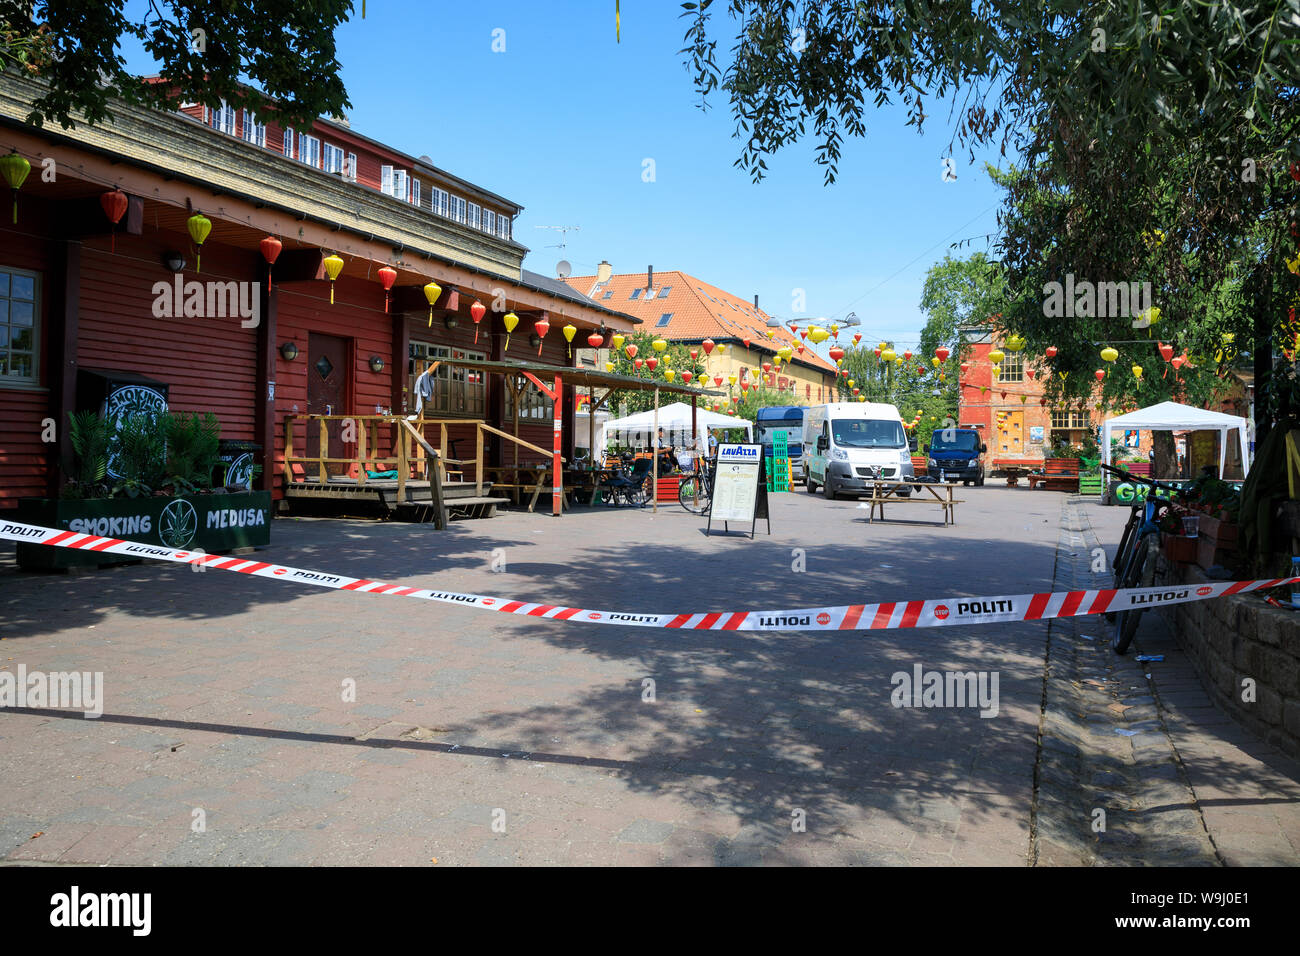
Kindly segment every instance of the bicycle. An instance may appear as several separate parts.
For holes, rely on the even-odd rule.
[[[678,501],[686,511],[697,515],[703,515],[708,513],[711,503],[712,479],[707,468],[702,468],[681,481],[678,488]]]
[[[1134,503],[1112,563],[1113,582],[1116,589],[1154,586],[1155,556],[1160,544],[1160,531],[1158,520],[1162,513],[1175,506],[1173,502],[1155,494],[1160,490],[1176,493],[1180,490],[1175,486],[1165,485],[1152,479],[1136,476],[1122,469],[1103,464],[1101,468],[1113,472],[1125,481],[1147,485],[1150,490],[1143,501]],[[1115,627],[1111,642],[1112,649],[1118,654],[1126,653],[1136,632],[1144,607],[1106,612],[1105,619]]]

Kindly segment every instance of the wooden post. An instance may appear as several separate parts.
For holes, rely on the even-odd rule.
[[[274,469],[275,453],[274,419],[275,407],[276,371],[279,356],[277,346],[277,309],[278,297],[267,277],[268,266],[262,261],[259,293],[260,320],[256,335],[256,375],[253,400],[254,416],[254,438],[262,447],[262,472],[259,483],[262,490],[272,491],[275,483]]]
[[[398,443],[397,453],[398,463],[398,490],[397,501],[401,503],[405,502],[405,487],[409,465],[407,452],[408,444],[406,432],[400,425],[396,426],[395,439]]]
[[[295,416],[289,415],[285,415],[285,457],[283,470],[286,486],[293,481],[291,461],[293,454],[293,432]]]
[[[77,356],[79,329],[81,261],[82,246],[79,241],[68,240],[55,243],[54,269],[49,314],[48,354],[50,395],[47,406],[56,422],[58,441],[51,446],[47,463],[47,490],[51,498],[57,498],[64,480],[74,475],[75,455],[71,442],[70,414],[76,409]]]
[[[358,471],[357,480],[359,485],[364,485],[367,480],[367,432],[363,416],[359,416],[354,419],[359,430],[358,441]]]
[[[327,483],[328,478],[324,459],[328,457],[328,425],[326,417],[322,416],[319,419],[319,442],[317,463],[319,480],[323,486]]]
[[[563,392],[562,377],[557,374],[554,380],[553,419],[552,494],[553,516],[560,516],[562,504],[561,444],[562,438]]]
[[[476,453],[475,464],[476,486],[476,496],[481,497],[483,493],[484,445],[484,438],[481,421],[475,425],[476,441]]]

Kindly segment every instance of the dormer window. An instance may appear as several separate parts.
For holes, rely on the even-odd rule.
[[[243,110],[242,137],[245,141],[249,142],[258,147],[265,147],[265,141],[266,127],[264,123],[259,123],[253,113],[246,109]]]
[[[215,108],[208,108],[208,122],[211,127],[221,132],[231,135],[235,135],[236,129],[236,111],[222,99],[220,106]]]
[[[317,137],[301,133],[298,136],[298,160],[310,166],[319,167],[321,162],[321,140]]]
[[[340,148],[329,143],[322,143],[322,167],[325,172],[342,175],[344,166],[344,151]]]

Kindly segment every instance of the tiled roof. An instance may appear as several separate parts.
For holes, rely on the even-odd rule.
[[[642,330],[670,340],[695,341],[711,338],[717,341],[739,341],[749,338],[751,348],[772,353],[787,345],[796,349],[794,362],[830,373],[835,373],[835,366],[815,353],[809,344],[801,357],[796,348],[804,343],[785,326],[775,329],[773,340],[766,337],[769,315],[749,302],[681,271],[656,271],[653,277],[654,289],[646,293],[646,272],[614,275],[604,283],[598,284],[595,276],[571,277],[564,280],[581,294],[590,296],[595,303],[642,319]],[[665,315],[671,316],[663,326],[659,324]]]

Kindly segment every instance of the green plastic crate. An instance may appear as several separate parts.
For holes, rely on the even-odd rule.
[[[1103,479],[1100,473],[1092,474],[1081,474],[1079,481],[1079,493],[1082,495],[1101,495],[1103,488]]]

